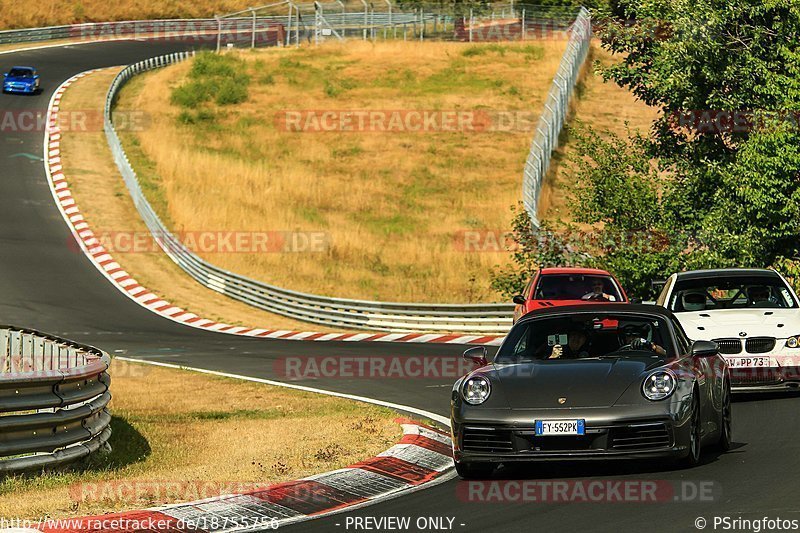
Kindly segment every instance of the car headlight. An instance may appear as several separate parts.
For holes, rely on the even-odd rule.
[[[785,344],[787,348],[796,348],[800,347],[800,335],[796,336],[793,336],[788,338]]]
[[[667,398],[675,391],[677,384],[677,379],[675,374],[670,370],[659,370],[649,375],[644,381],[642,389],[643,395],[648,399],[652,401],[659,401]]]
[[[462,390],[462,396],[467,403],[473,405],[479,405],[487,400],[491,392],[491,388],[489,380],[482,376],[477,376],[469,377],[464,383]]]

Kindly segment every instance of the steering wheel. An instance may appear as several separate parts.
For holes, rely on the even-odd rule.
[[[602,294],[594,294],[588,298],[590,299],[588,300],[597,301],[610,301]]]
[[[653,351],[653,344],[645,339],[641,338],[640,337],[639,341],[644,341],[643,345],[635,347],[633,346],[633,342],[624,345],[617,349],[617,351],[631,351],[635,350],[640,351]]]

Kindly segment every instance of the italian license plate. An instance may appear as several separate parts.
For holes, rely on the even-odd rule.
[[[536,421],[535,426],[535,432],[536,436],[563,435],[585,435],[585,422],[582,418],[577,420],[544,420]]]
[[[772,366],[770,357],[764,356],[758,356],[754,357],[731,357],[726,359],[730,368],[767,368]]]

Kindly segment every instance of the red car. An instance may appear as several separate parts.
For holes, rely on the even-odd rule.
[[[514,297],[513,301],[516,305],[514,316],[514,321],[535,309],[586,303],[609,302],[625,303],[629,302],[628,297],[616,278],[607,271],[598,269],[571,267],[561,268],[544,268],[538,271],[531,281],[527,284],[522,294]]]

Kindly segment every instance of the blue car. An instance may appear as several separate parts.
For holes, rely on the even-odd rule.
[[[39,76],[35,68],[26,66],[14,66],[8,72],[4,74],[3,89],[3,93],[13,93],[34,94],[39,91]]]

